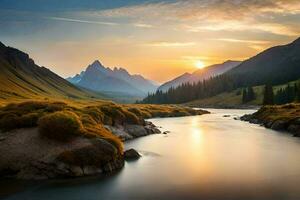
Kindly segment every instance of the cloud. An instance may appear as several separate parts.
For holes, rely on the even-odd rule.
[[[162,47],[178,47],[193,46],[197,44],[194,42],[150,42],[152,43],[147,43],[146,46]]]
[[[174,23],[177,24],[190,25],[190,27],[186,29],[188,31],[197,32],[205,30],[210,31],[237,30],[250,30],[263,32],[267,32],[273,34],[291,36],[295,36],[300,34],[300,30],[294,27],[300,23],[300,1],[298,0],[242,0],[176,0],[178,1],[153,3],[137,5],[105,10],[97,13],[98,16],[113,18],[122,18],[126,17],[130,19],[139,19],[145,22],[151,22],[170,25]],[[292,22],[290,21],[288,16],[299,16],[299,20]]]
[[[270,42],[271,41],[259,40],[245,40],[230,38],[220,38],[216,39],[216,40],[228,42],[239,43],[243,43],[258,44],[269,44]]]
[[[96,21],[85,20],[75,19],[67,18],[57,17],[47,17],[47,19],[61,21],[71,22],[80,23],[94,24],[101,25],[107,25],[111,26],[120,25],[117,23],[110,22]]]
[[[132,24],[133,26],[141,28],[153,28],[154,26],[150,24],[139,23],[136,23]]]
[[[298,36],[300,33],[300,28],[296,26],[291,25],[291,26],[283,24],[271,23],[264,23],[252,21],[215,21],[213,22],[202,23],[202,24],[196,26],[192,26],[188,25],[184,27],[187,31],[192,32],[214,31],[239,31],[262,32],[266,32],[279,35],[292,36]]]
[[[261,1],[253,0],[177,0],[179,1],[153,3],[137,5],[105,10],[98,13],[99,15],[113,17],[121,16],[134,17],[138,16],[149,17],[161,16],[166,18],[189,19],[201,18],[202,19],[206,18],[217,19],[223,18],[228,19],[235,19],[248,16],[252,16],[256,14],[284,13],[288,13],[295,14],[300,13],[300,4],[299,0],[259,0]]]

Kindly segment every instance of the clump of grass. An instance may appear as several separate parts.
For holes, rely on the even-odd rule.
[[[84,128],[81,133],[88,137],[100,137],[104,139],[116,147],[119,151],[119,152],[123,152],[123,144],[121,140],[116,136],[107,130],[103,125],[99,124],[95,125],[85,125]]]
[[[33,127],[39,126],[38,127],[42,135],[51,139],[61,141],[67,141],[76,136],[89,137],[99,137],[114,145],[122,153],[123,147],[121,140],[103,126],[106,125],[116,126],[114,125],[133,124],[142,125],[145,123],[144,119],[154,117],[167,117],[193,115],[199,112],[189,108],[177,106],[163,105],[141,105],[137,104],[129,105],[124,105],[107,102],[91,102],[89,106],[87,106],[83,103],[79,105],[71,102],[67,103],[62,102],[44,101],[30,101],[16,104],[11,104],[0,108],[0,130],[7,131],[20,128]]]
[[[12,113],[7,113],[1,117],[0,120],[0,129],[3,131],[8,131],[18,127],[18,123],[17,122],[19,121],[19,117],[16,114]]]
[[[83,127],[83,126],[79,118],[75,113],[67,111],[60,111],[49,114],[48,114],[39,119],[38,124],[39,131],[42,136],[59,141],[65,142],[70,140],[80,133],[82,131]]]
[[[257,112],[253,114],[254,118],[256,118],[265,121],[270,121],[268,120],[274,121],[278,120],[287,121],[292,121],[300,117],[300,104],[296,104],[292,103],[294,104],[277,105],[271,106],[264,106],[257,111]]]
[[[87,107],[84,109],[84,113],[85,113],[91,116],[93,119],[94,120],[98,123],[103,123],[104,121],[104,113],[98,108],[94,106],[92,107]]]

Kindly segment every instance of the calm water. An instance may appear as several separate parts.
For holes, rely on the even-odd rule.
[[[273,199],[300,199],[300,139],[292,137],[286,134],[268,130],[262,127],[235,120],[233,117],[253,112],[249,110],[209,110],[213,113],[209,115],[177,118],[154,119],[150,120],[164,130],[172,131],[167,135],[153,135],[141,138],[127,143],[125,148],[135,148],[144,156],[136,162],[127,162],[124,169],[112,176],[102,178],[98,177],[72,180],[50,181],[23,184],[17,183],[1,184],[2,191],[13,188],[19,191],[5,198],[11,200],[17,199],[28,200],[54,199],[59,200],[69,199],[73,200],[128,199],[241,199]],[[224,114],[230,114],[230,117],[223,117]]]

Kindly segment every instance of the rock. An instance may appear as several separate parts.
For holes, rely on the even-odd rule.
[[[252,119],[249,120],[249,123],[255,124],[259,124],[259,120],[257,119],[252,118]]]
[[[243,121],[249,121],[252,117],[253,116],[249,114],[245,114],[247,115],[243,115],[242,117],[239,118]]]
[[[296,118],[293,123],[293,124],[300,125],[300,118]]]
[[[157,128],[159,127],[156,127],[152,122],[148,122],[147,120],[145,127],[144,127],[148,133],[149,134],[159,134],[162,132]]]
[[[0,142],[0,173],[2,177],[7,176],[22,179],[45,179],[63,177],[77,177],[115,171],[123,167],[124,163],[123,157],[119,151],[114,145],[103,139],[97,137],[93,138],[78,137],[71,142],[65,143],[61,143],[40,137],[36,127],[29,129],[22,129],[10,132],[6,139]]]
[[[143,127],[145,126],[139,125],[125,125],[125,131],[129,134],[134,137],[139,137],[149,135],[149,134],[145,128]]]
[[[223,117],[230,117],[230,115],[223,115]]]
[[[140,158],[142,156],[134,149],[128,149],[130,150],[126,150],[124,153],[124,159],[127,160],[135,160]]]
[[[99,174],[103,172],[102,169],[98,168],[94,166],[85,166],[84,165],[83,170],[84,175],[90,175]]]
[[[300,125],[294,124],[292,124],[288,126],[287,130],[293,134],[293,136],[298,137],[300,136]]]
[[[271,129],[276,130],[284,130],[286,126],[286,122],[281,120],[278,120],[276,121],[272,124]]]
[[[171,132],[169,131],[164,131],[163,134],[167,134]]]
[[[84,175],[83,169],[81,167],[77,166],[70,166],[69,168],[72,174],[72,176],[79,177]],[[69,175],[71,174],[67,174],[65,175]]]
[[[129,140],[135,138],[127,132],[126,133],[125,127],[120,125],[116,126],[105,125],[104,127],[107,129],[115,135],[117,136],[123,141]]]
[[[271,128],[273,123],[273,121],[268,121],[264,123],[265,127],[267,128]]]

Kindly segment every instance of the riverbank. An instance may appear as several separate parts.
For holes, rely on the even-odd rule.
[[[124,165],[124,156],[123,141],[128,140],[147,135],[160,133],[159,129],[151,123],[144,120],[148,118],[159,117],[174,117],[206,114],[208,112],[201,110],[196,110],[179,106],[141,105],[122,105],[109,102],[87,106],[78,106],[61,102],[37,101],[30,101],[17,104],[11,104],[4,107],[0,108],[0,175],[3,176],[24,179],[45,179],[61,177],[75,177],[108,173],[121,169]]]
[[[220,105],[222,104],[214,105],[203,105],[191,104],[187,104],[189,105],[185,105],[193,108],[197,108],[212,109],[232,109],[249,110],[257,110],[262,106],[256,105],[246,105],[242,104],[238,105]]]
[[[252,114],[248,115],[241,116],[241,120],[256,124],[260,124],[267,128],[269,128],[274,130],[285,131],[290,133],[294,136],[299,137],[300,135],[300,104],[288,104],[284,105],[270,106],[265,106],[261,108],[256,112]]]
[[[126,149],[136,149],[143,157],[137,161],[125,162],[125,168],[111,175],[103,175],[72,179],[33,181],[18,184],[19,180],[0,181],[0,200],[1,194],[6,194],[5,200],[54,200],[63,200],[67,199],[78,200],[87,199],[91,200],[108,199],[165,199],[180,200],[184,199],[245,200],[261,199],[266,200],[275,200],[279,199],[292,200],[300,199],[299,185],[300,181],[299,169],[300,163],[300,150],[299,139],[262,127],[232,119],[238,117],[255,112],[255,110],[245,110],[211,109],[209,115],[194,116],[178,118],[157,118],[147,120],[160,127],[161,131],[171,131],[167,135],[156,134],[134,140],[130,140],[124,143]],[[222,117],[228,114],[232,117]],[[184,176],[177,177],[184,172]]]

